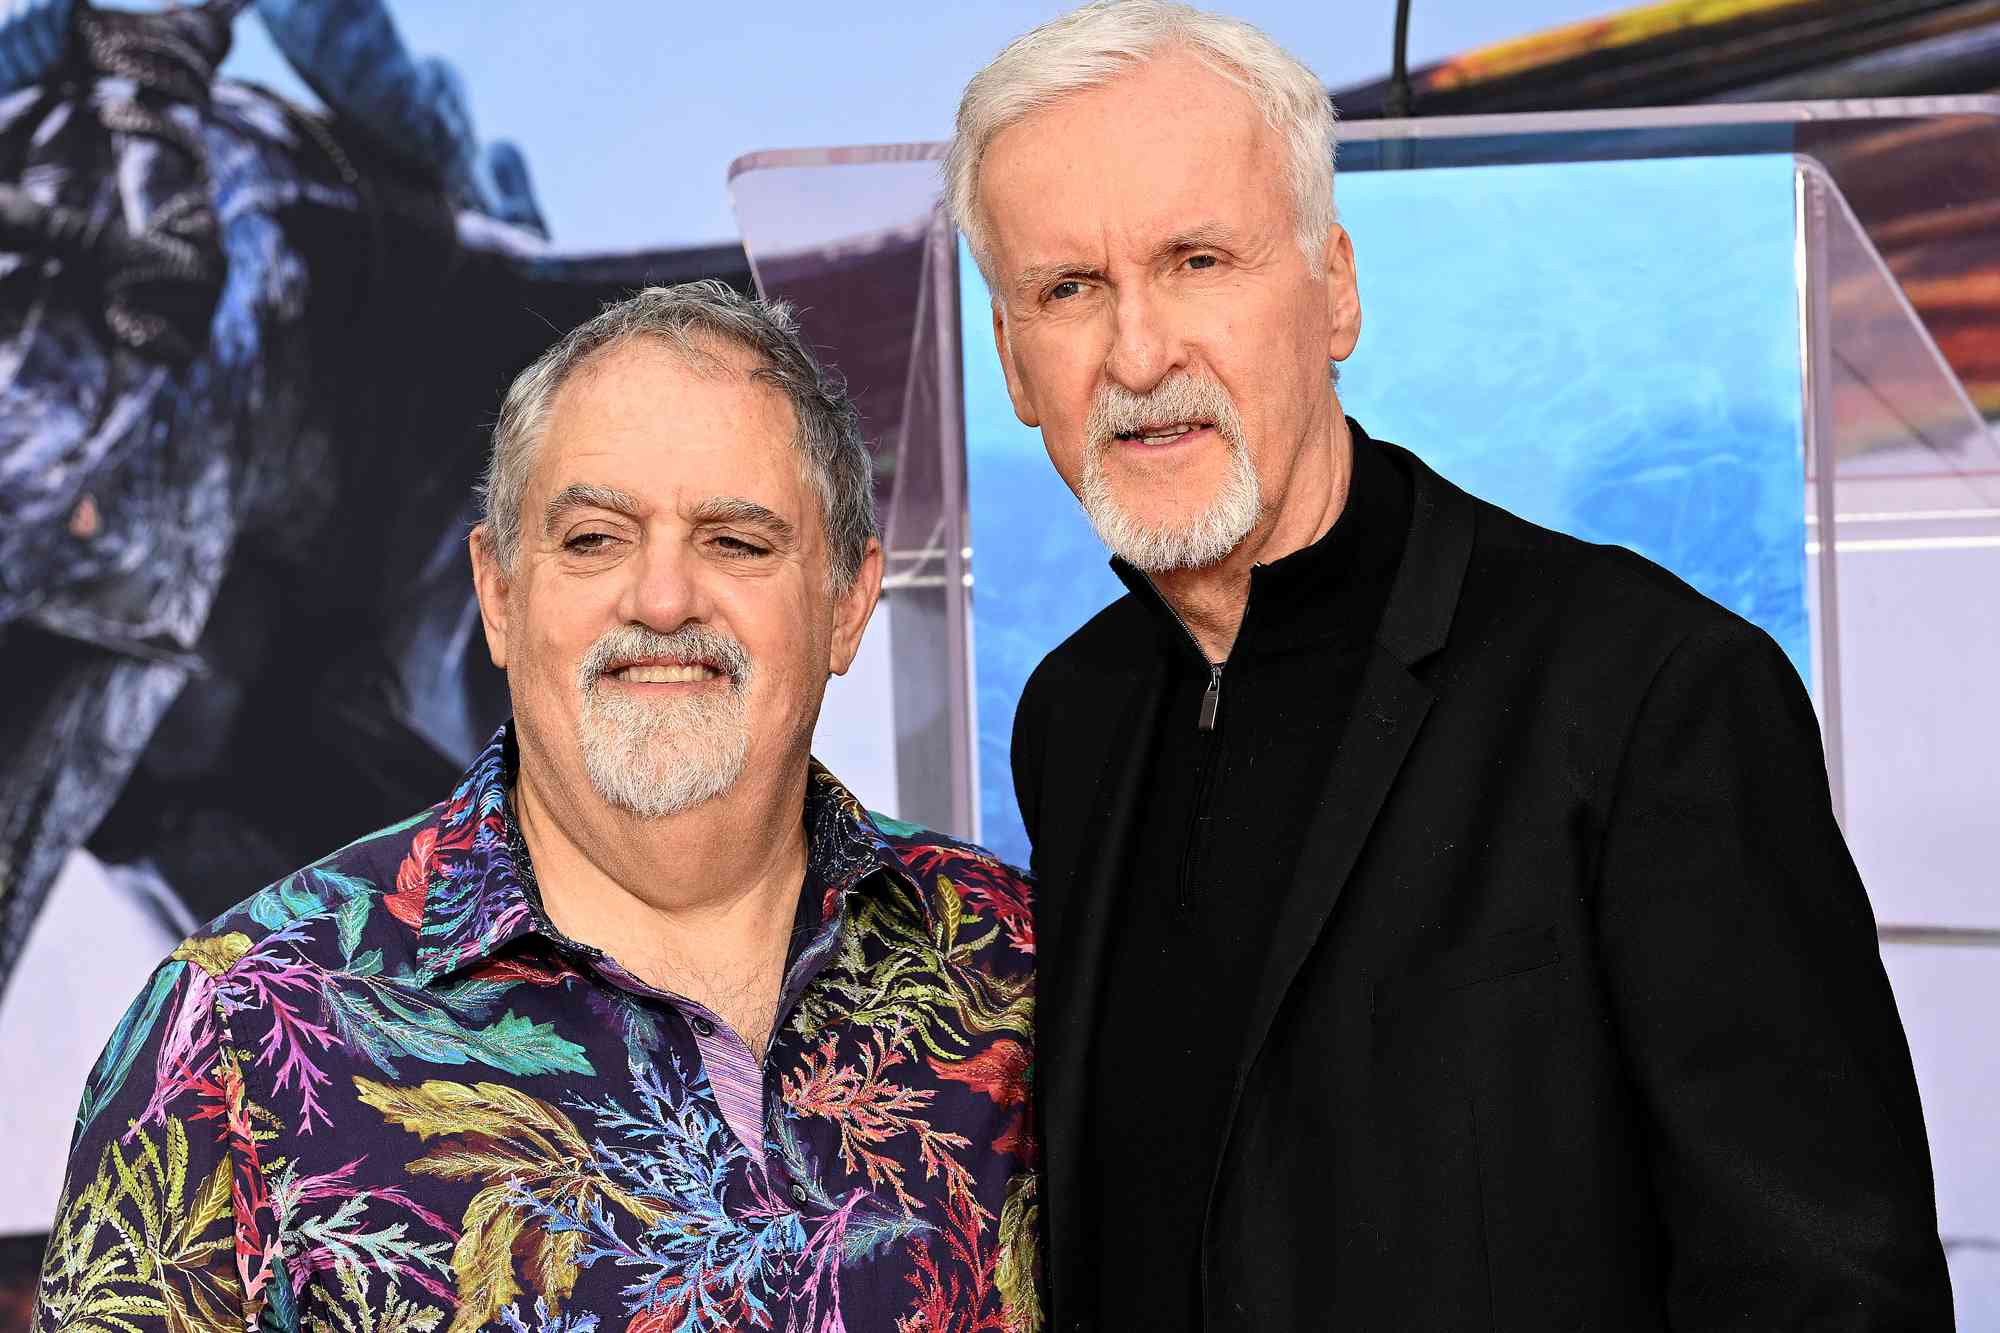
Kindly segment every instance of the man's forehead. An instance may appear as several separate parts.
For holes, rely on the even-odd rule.
[[[1192,226],[1221,223],[1241,208],[1243,177],[1263,178],[1276,194],[1285,186],[1270,156],[1276,137],[1243,90],[1190,55],[1172,53],[1026,117],[995,136],[981,163],[980,194],[989,221],[1022,266],[1075,257],[1071,252],[1104,248],[1107,242],[1157,244]]]
[[[782,455],[772,467],[728,447],[682,443],[662,447],[649,457],[636,456],[632,450],[583,447],[558,453],[548,459],[542,478],[543,505],[552,512],[557,508],[595,507],[642,517],[661,512],[694,515],[718,495],[748,499],[776,513],[796,519],[804,507],[805,485]]]
[[[681,504],[687,495],[750,494],[773,510],[789,514],[801,507],[793,410],[783,394],[749,375],[755,364],[690,369],[669,348],[617,349],[609,354],[619,360],[591,367],[564,385],[547,420],[534,463],[534,490],[551,500],[566,489],[594,487],[635,500],[648,511]]]
[[[1212,178],[1201,177],[1178,189],[1154,177],[1159,186],[1143,196],[1123,191],[1108,199],[1101,193],[1064,208],[1047,193],[1025,199],[1004,223],[996,219],[1001,282],[1031,285],[1069,270],[1092,270],[1117,261],[1148,262],[1185,249],[1215,248],[1240,253],[1256,249],[1270,209],[1240,190],[1216,191]],[[1282,207],[1283,198],[1271,202]]]

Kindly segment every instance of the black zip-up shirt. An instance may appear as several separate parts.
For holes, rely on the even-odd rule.
[[[1254,571],[1243,621],[1226,664],[1211,664],[1146,578],[1119,561],[1113,566],[1139,599],[1156,610],[1158,637],[1133,649],[1163,654],[1169,676],[1152,733],[1146,775],[1101,974],[1102,1004],[1086,1118],[1085,1231],[1101,1245],[1099,1327],[1163,1332],[1200,1328],[1199,1249],[1202,1219],[1222,1141],[1232,1081],[1251,1036],[1246,1030],[1254,979],[1268,963],[1280,895],[1310,890],[1290,882],[1299,841],[1319,802],[1404,545],[1411,512],[1411,482],[1389,456],[1352,425],[1355,461],[1348,499],[1339,519],[1319,542]]]

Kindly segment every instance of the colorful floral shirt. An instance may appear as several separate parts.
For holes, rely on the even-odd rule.
[[[155,972],[118,1026],[84,1090],[64,1193],[41,1277],[36,1330],[180,1333],[246,1328],[337,1333],[692,1333],[711,1330],[1028,1330],[1038,1327],[1034,1149],[1027,1117],[1034,943],[1029,885],[985,852],[867,812],[816,764],[808,794],[809,868],[777,1028],[760,1062],[711,1011],[643,984],[608,956],[568,941],[549,924],[512,828],[508,792],[515,749],[504,727],[444,804],[355,843],[261,891],[187,941]]]

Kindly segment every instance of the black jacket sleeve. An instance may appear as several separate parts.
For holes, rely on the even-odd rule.
[[[1010,761],[1018,808],[1032,846],[1039,842],[1039,815],[1045,732],[1043,702],[1047,692],[1044,683],[1045,668],[1038,668],[1024,686],[1014,714],[1010,751]]]
[[[1936,1223],[1928,1150],[1908,1048],[1882,965],[1870,906],[1831,810],[1816,720],[1795,670],[1763,633],[1735,623],[1690,636],[1666,660],[1647,693],[1621,764],[1597,888],[1596,917],[1602,964],[1631,1077],[1646,1108],[1651,1165],[1667,1230],[1674,1329],[1949,1330],[1952,1300]]]

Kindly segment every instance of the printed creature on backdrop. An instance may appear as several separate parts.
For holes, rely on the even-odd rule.
[[[550,328],[643,281],[707,275],[674,251],[576,259],[550,254],[520,156],[505,144],[479,149],[456,81],[442,61],[411,59],[380,0],[256,0],[257,12],[331,111],[308,113],[263,90],[214,78],[242,0],[132,14],[72,0],[0,0],[0,662],[15,693],[0,732],[0,988],[64,863],[86,847],[183,930],[258,884],[446,786],[506,710],[501,681],[469,645],[474,617],[461,546],[488,419],[508,376],[546,344]],[[243,773],[285,774],[285,782],[246,786]]]
[[[226,23],[245,7],[255,7],[279,49],[328,106],[370,130],[376,138],[437,178],[459,206],[546,235],[519,150],[507,142],[478,145],[464,88],[453,66],[437,57],[414,59],[405,49],[383,0],[211,0],[200,8],[206,18],[184,28],[181,35],[200,42],[196,27],[226,36]],[[0,15],[0,98],[51,80],[79,42],[86,50],[119,37],[119,16],[98,13],[86,0],[10,0]],[[155,24],[149,45],[166,27]]]

